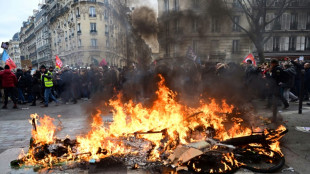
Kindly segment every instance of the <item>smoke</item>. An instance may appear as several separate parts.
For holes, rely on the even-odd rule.
[[[132,21],[134,29],[135,30],[139,33],[145,38],[149,38],[149,37],[154,35],[157,34],[158,30],[158,27],[156,18],[157,18],[155,13],[154,10],[148,7],[144,6],[141,7],[136,9],[132,14]]]

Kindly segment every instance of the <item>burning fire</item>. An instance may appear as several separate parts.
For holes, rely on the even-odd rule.
[[[58,158],[49,154],[47,158],[39,159],[35,157],[33,152],[41,149],[30,148],[25,163],[30,164],[52,165],[53,163],[80,159],[85,160],[95,159],[97,160],[112,155],[117,155],[134,154],[138,152],[130,148],[127,144],[122,141],[134,136],[137,138],[146,140],[151,142],[152,150],[148,160],[155,161],[160,159],[160,155],[174,149],[177,144],[186,144],[207,139],[205,135],[199,136],[193,136],[197,127],[201,127],[205,129],[211,126],[216,132],[214,139],[225,140],[230,138],[243,136],[252,134],[252,129],[242,126],[243,119],[239,118],[235,118],[228,120],[228,114],[232,113],[234,106],[227,104],[224,99],[219,105],[213,98],[209,101],[201,100],[199,107],[193,108],[182,104],[176,100],[177,93],[170,90],[165,84],[165,79],[161,76],[158,84],[157,99],[151,107],[146,107],[141,104],[136,104],[132,101],[125,103],[121,102],[122,95],[118,95],[117,98],[109,101],[109,105],[113,107],[113,121],[110,125],[106,126],[103,122],[99,112],[93,116],[93,121],[89,134],[77,136],[77,146],[75,150],[70,148],[62,158]],[[37,114],[32,114],[30,123],[37,126],[32,131],[32,137],[35,144],[45,145],[55,143],[56,139],[55,135],[56,127],[53,123],[54,119],[47,116],[39,118]],[[233,155],[227,154],[225,160],[234,163]],[[276,140],[271,148],[275,151],[279,151],[279,147]],[[233,125],[227,128],[223,123],[231,121]],[[147,151],[151,148],[146,146],[143,149]],[[225,164],[225,170],[229,169],[229,165]],[[38,118],[40,124],[37,125]]]

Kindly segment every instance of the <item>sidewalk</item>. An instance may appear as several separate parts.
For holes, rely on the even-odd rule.
[[[298,103],[290,103],[290,108],[283,110],[282,107],[279,107],[279,113],[278,118],[279,122],[287,127],[289,131],[281,140],[281,148],[285,156],[286,160],[286,167],[293,167],[296,172],[294,173],[306,174],[310,174],[310,134],[298,131],[294,128],[297,126],[301,126],[310,127],[310,106],[306,105],[306,102],[304,102],[303,107],[303,114],[298,114]],[[265,117],[271,117],[272,113],[271,109],[265,109],[264,107],[266,103],[263,101],[255,101],[254,104],[257,110],[257,114],[261,115]],[[276,126],[271,124],[270,126]],[[292,173],[294,172],[289,172]]]

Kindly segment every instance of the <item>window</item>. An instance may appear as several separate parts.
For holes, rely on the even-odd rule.
[[[310,11],[309,13],[308,11],[307,16],[306,29],[309,30],[310,30]]]
[[[293,30],[297,30],[298,22],[298,14],[297,13],[293,13],[291,14],[291,18],[290,29]]]
[[[197,22],[197,19],[194,19],[192,23],[192,32],[197,32],[197,27],[198,29],[197,24],[198,26]]]
[[[165,12],[167,12],[168,14],[169,10],[169,0],[164,0],[164,6]]]
[[[289,37],[289,51],[295,51],[296,49],[296,37]]]
[[[233,45],[232,49],[232,53],[235,54],[239,52],[240,51],[240,47],[239,43],[240,45],[240,40],[233,40],[233,44],[231,45]]]
[[[238,26],[240,22],[240,16],[233,16],[233,31],[236,32],[240,32],[240,27]]]
[[[175,33],[179,33],[179,21],[177,18],[174,22],[174,31]]]
[[[211,22],[211,32],[220,32],[221,28],[220,27],[220,23],[218,18],[214,17],[212,17]]]
[[[110,43],[108,39],[106,41],[106,47],[109,48],[110,47]]]
[[[199,5],[199,0],[193,0],[193,7],[197,8]]]
[[[169,37],[170,31],[169,22],[166,22],[165,25],[166,33],[166,37]]]
[[[96,23],[90,23],[90,32],[97,32],[96,27]]]
[[[89,9],[89,16],[92,17],[96,17],[96,14],[95,7],[91,6]]]
[[[310,49],[310,36],[309,36],[305,38],[305,50],[309,51]]]
[[[105,33],[106,35],[109,34],[109,30],[108,25],[105,25]]]
[[[106,9],[104,12],[104,19],[108,19],[108,13]]]
[[[82,45],[82,40],[80,38],[78,41],[78,46],[81,47]]]
[[[96,0],[89,0],[89,2],[96,2]]]
[[[174,11],[179,11],[179,0],[174,0]]]
[[[97,39],[91,39],[91,46],[93,47],[97,47]]]
[[[80,12],[79,7],[77,7],[76,12],[76,17],[80,17]]]
[[[277,18],[275,18],[274,23],[274,24],[273,28],[276,30],[281,30],[281,16]],[[276,17],[278,15],[275,14],[274,16]]]
[[[273,51],[280,51],[280,37],[273,37]]]
[[[168,43],[166,43],[165,48],[165,54],[166,52],[165,57],[170,57],[170,44]]]
[[[81,26],[79,22],[77,25],[77,32],[80,33],[81,33]]]

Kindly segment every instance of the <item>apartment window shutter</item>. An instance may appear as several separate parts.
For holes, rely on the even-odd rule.
[[[286,28],[286,30],[289,30],[290,28],[291,19],[291,15],[290,14],[286,14],[286,22],[285,20],[286,24],[285,22]]]
[[[285,37],[285,39],[284,43],[285,43],[284,47],[284,51],[288,51],[289,49],[289,37]]]
[[[302,36],[300,37],[301,43],[300,43],[301,45],[300,48],[301,46],[300,50],[303,51],[305,50],[305,36]]]

